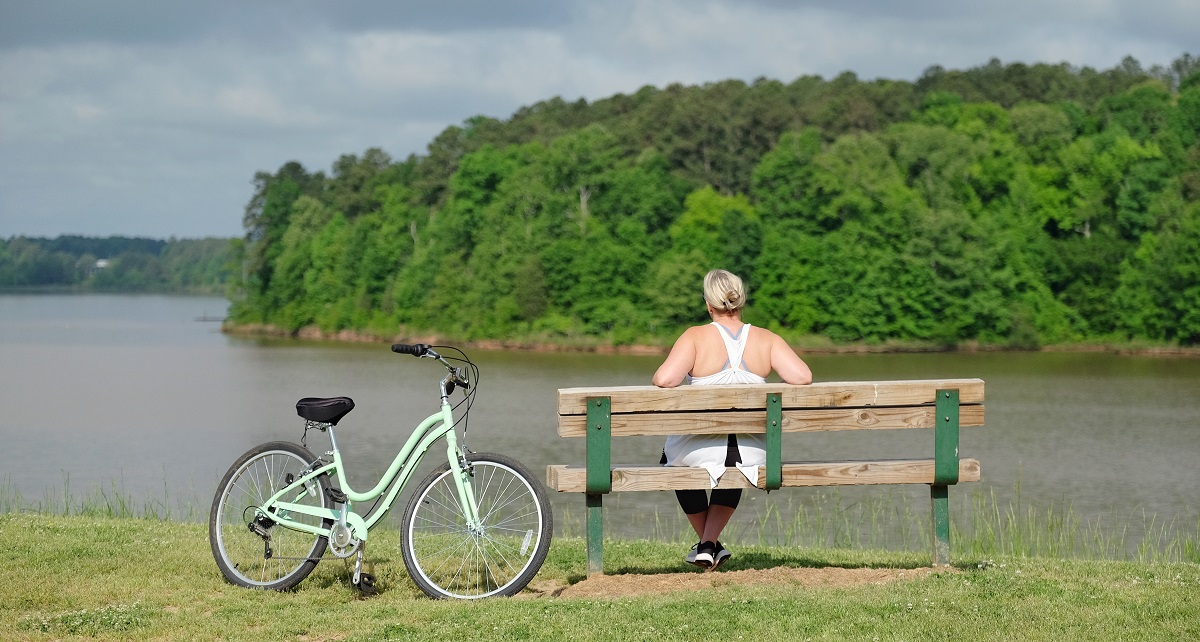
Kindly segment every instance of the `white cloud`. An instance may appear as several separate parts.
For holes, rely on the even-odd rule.
[[[416,91],[451,86],[463,81],[458,76],[465,53],[461,37],[402,32],[371,32],[349,37],[339,63],[362,89],[391,91],[400,90]]]
[[[320,124],[326,120],[308,110],[294,105],[286,105],[280,97],[263,86],[252,86],[242,85],[217,88],[214,103],[225,115],[243,122],[258,123],[273,127],[279,127]]]
[[[93,104],[85,102],[86,103],[78,103],[73,106],[72,110],[75,116],[76,120],[85,123],[94,123],[107,115],[107,111]]]
[[[236,235],[254,171],[274,169],[294,158],[312,169],[326,169],[340,155],[379,146],[398,158],[421,151],[439,131],[478,113],[504,119],[520,107],[553,97],[596,100],[649,85],[692,84],[765,76],[786,82],[811,73],[830,78],[849,69],[862,78],[914,79],[930,65],[966,69],[997,57],[1007,62],[1051,62],[1110,69],[1129,53],[1146,65],[1166,64],[1185,51],[1200,53],[1200,4],[1191,0],[1156,0],[1148,2],[1019,0],[985,3],[754,0],[611,0],[544,0],[508,5],[466,0],[437,5],[371,0],[350,7],[309,0],[248,5],[230,0],[156,5],[146,12],[135,2],[113,2],[100,10],[86,0],[46,0],[6,10],[0,44],[0,234],[141,234],[157,236]]]

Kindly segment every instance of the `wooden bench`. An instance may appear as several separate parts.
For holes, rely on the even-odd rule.
[[[933,565],[950,563],[948,485],[980,480],[980,463],[974,459],[959,459],[959,427],[984,425],[984,382],[978,378],[937,380],[819,383],[803,386],[780,384],[689,386],[668,389],[646,386],[559,389],[558,394],[559,436],[586,438],[586,465],[550,465],[547,471],[547,485],[560,492],[586,493],[587,575],[602,574],[602,495],[612,492],[711,488],[705,469],[656,465],[612,465],[610,439],[621,436],[687,434],[766,433],[766,465],[759,468],[758,488],[769,491],[785,487],[887,484],[927,484],[932,489]],[[903,429],[934,428],[934,455],[928,459],[786,462],[782,460],[782,432]],[[718,488],[751,487],[745,476],[732,469],[720,479]]]

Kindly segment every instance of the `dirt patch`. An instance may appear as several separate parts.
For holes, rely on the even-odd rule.
[[[546,582],[530,586],[526,594],[532,597],[553,597],[587,599],[612,599],[686,591],[693,591],[732,585],[789,585],[807,588],[841,588],[923,578],[934,572],[943,572],[947,569],[920,568],[915,569],[837,568],[798,568],[778,567],[769,569],[753,569],[707,573],[624,574],[597,576],[566,586]]]

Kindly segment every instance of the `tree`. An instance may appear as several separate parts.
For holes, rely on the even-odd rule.
[[[391,164],[391,157],[378,148],[369,148],[361,158],[351,154],[344,154],[333,164],[331,176],[328,182],[326,198],[334,210],[340,212],[349,219],[353,219],[363,214],[377,209],[380,204],[376,194]]]
[[[1189,344],[1200,343],[1200,204],[1191,203],[1160,233],[1149,233],[1143,236],[1137,249],[1122,266],[1115,298],[1120,312],[1118,325],[1129,337]]]
[[[685,199],[683,212],[670,228],[673,249],[686,254],[696,251],[715,267],[721,266],[736,274],[752,274],[755,258],[761,246],[761,225],[756,213],[745,196],[724,197],[718,194],[709,186],[692,193]]]
[[[315,321],[317,312],[315,299],[310,296],[308,275],[313,268],[313,240],[328,223],[332,216],[328,209],[314,197],[302,196],[294,203],[295,214],[278,245],[278,257],[275,263],[273,277],[262,299],[277,313],[272,316],[276,323],[292,332]]]
[[[821,133],[818,129],[810,127],[799,131],[790,131],[783,134],[776,146],[762,157],[753,174],[751,194],[757,209],[765,219],[777,221],[796,221],[807,233],[816,233],[823,228],[822,222],[815,217],[820,204],[817,199],[814,160],[822,151]]]
[[[438,134],[426,153],[395,164],[378,149],[338,158],[328,179],[294,164],[258,176],[246,216],[246,237],[232,251],[245,259],[246,298],[237,303],[238,319],[445,335],[466,338],[547,337],[621,343],[668,338],[696,319],[690,303],[703,272],[722,266],[746,277],[752,293],[748,316],[791,337],[816,333],[838,341],[908,341],[947,345],[965,341],[1028,347],[1050,342],[1126,336],[1192,342],[1189,281],[1192,206],[1200,200],[1200,77],[1188,56],[1170,67],[1145,68],[1131,57],[1112,70],[991,62],[970,70],[929,69],[917,82],[863,81],[849,72],[828,80],[808,75],[786,84],[766,79],[644,89],[591,102],[554,98],[523,108],[506,120],[477,116]],[[15,273],[19,255],[10,248],[0,273]]]

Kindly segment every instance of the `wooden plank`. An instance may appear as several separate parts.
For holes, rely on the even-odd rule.
[[[718,412],[667,412],[611,415],[611,436],[694,434],[764,433],[767,410],[747,410]],[[915,407],[794,409],[783,411],[782,432],[818,432],[848,430],[930,428],[935,426],[935,406],[916,406]],[[579,415],[559,416],[558,434],[563,437],[583,437],[587,432],[587,417]],[[960,407],[960,426],[984,426],[984,405],[971,405]]]
[[[585,415],[587,397],[608,396],[611,400],[613,414],[636,412],[742,409],[764,409],[767,393],[777,392],[781,394],[784,409],[803,408],[894,406],[934,404],[936,389],[953,388],[960,390],[960,401],[964,404],[982,403],[984,399],[984,382],[979,379],[923,380],[863,382],[823,382],[800,386],[778,383],[742,385],[683,386],[675,388],[660,388],[653,386],[635,386],[568,388],[558,390],[558,415]]]
[[[933,484],[935,463],[933,459],[914,460],[853,461],[831,462],[787,462],[783,464],[783,487],[897,484]],[[706,489],[710,487],[707,473],[703,468],[652,466],[613,466],[612,471],[612,492],[691,489]],[[584,466],[550,465],[547,469],[547,482],[549,487],[560,492],[585,492],[586,471]],[[973,482],[981,479],[979,460],[965,458],[960,460],[959,482]],[[750,488],[748,481],[737,469],[730,469],[721,478],[718,488]],[[765,483],[765,474],[760,466],[759,488]]]

